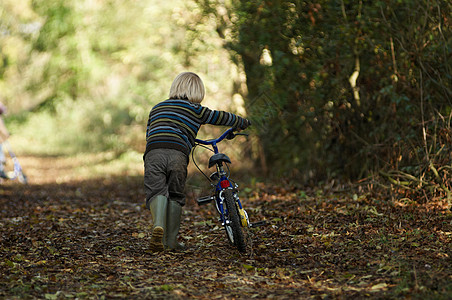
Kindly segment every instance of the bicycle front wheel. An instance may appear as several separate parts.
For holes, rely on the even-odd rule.
[[[246,244],[244,236],[242,229],[240,218],[238,211],[237,206],[234,199],[232,190],[226,189],[228,190],[224,190],[224,201],[226,205],[227,212],[226,215],[229,222],[225,222],[224,226],[229,240],[240,252],[246,252]]]

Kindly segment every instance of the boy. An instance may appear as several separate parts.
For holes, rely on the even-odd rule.
[[[204,124],[220,125],[234,127],[241,131],[250,125],[248,120],[227,112],[211,110],[200,105],[205,95],[205,91],[203,83],[199,76],[191,72],[185,72],[178,75],[174,80],[170,89],[169,99],[158,104],[150,111],[146,134],[146,150],[144,154],[144,164],[145,168],[144,181],[146,196],[146,206],[150,209],[153,220],[153,226],[150,247],[153,252],[162,251],[166,248],[180,250],[184,249],[184,245],[176,241],[180,226],[182,208],[185,204],[184,190],[190,153],[200,126]]]

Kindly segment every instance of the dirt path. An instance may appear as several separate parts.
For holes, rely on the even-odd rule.
[[[21,161],[32,184],[26,186],[15,182],[4,182],[0,187],[0,298],[29,298],[52,299],[85,298],[169,299],[256,298],[300,299],[309,298],[397,298],[402,297],[447,299],[452,293],[451,249],[452,235],[452,216],[442,211],[428,211],[417,206],[403,206],[366,194],[360,194],[349,190],[299,189],[288,186],[258,184],[243,191],[242,199],[252,221],[266,219],[269,225],[249,230],[249,246],[246,254],[240,254],[228,244],[223,229],[218,226],[213,207],[197,207],[190,194],[184,212],[181,233],[182,239],[187,245],[187,251],[176,253],[150,253],[148,247],[151,219],[143,204],[142,178],[135,167],[123,170],[124,176],[110,175],[87,179],[78,159],[22,157]]]

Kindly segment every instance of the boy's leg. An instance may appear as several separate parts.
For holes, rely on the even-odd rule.
[[[168,167],[169,169],[168,183],[169,201],[167,211],[167,227],[166,244],[167,248],[172,249],[180,250],[184,249],[184,244],[177,242],[177,237],[179,232],[182,212],[182,206],[185,205],[185,195],[184,191],[187,174],[187,158],[183,153],[176,151],[172,156],[172,160]]]
[[[154,197],[158,195],[162,195],[168,198],[168,187],[166,177],[166,158],[159,149],[157,149],[147,153],[144,164],[145,170],[144,179],[144,183],[146,198],[146,207],[150,210],[150,201],[152,201]]]
[[[150,249],[155,252],[164,250],[163,238],[166,233],[166,222],[168,201],[167,197],[168,193],[168,189],[166,181],[166,156],[164,151],[157,150],[153,150],[146,155],[145,160],[145,170],[144,183],[146,195],[146,206],[151,211],[153,222],[152,237],[151,235]]]
[[[182,211],[182,206],[178,202],[170,200],[168,203],[167,214],[167,222],[166,239],[166,243],[165,247],[169,249],[176,250],[184,250],[186,246],[182,243],[178,243],[177,238],[179,233]]]
[[[167,216],[166,212],[167,212],[168,201],[166,197],[162,195],[157,195],[150,203],[150,208],[153,220],[153,226],[151,239],[150,244],[150,250],[154,252],[163,251],[164,247],[163,238],[166,231],[166,220]]]
[[[174,157],[174,160],[172,160],[168,167],[168,180],[167,178],[169,200],[177,202],[181,206],[185,206],[185,186],[187,175],[187,166],[186,157],[183,153],[179,152],[183,157]]]

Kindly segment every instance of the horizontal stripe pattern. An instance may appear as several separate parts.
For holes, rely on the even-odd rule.
[[[233,127],[241,127],[243,124],[243,118],[231,113],[223,111],[212,110],[199,104],[193,104],[186,100],[181,100],[169,99],[160,103],[153,107],[149,115],[146,134],[146,150],[144,156],[152,149],[165,148],[180,150],[188,156],[194,145],[196,137],[201,125],[206,124],[219,125]]]

